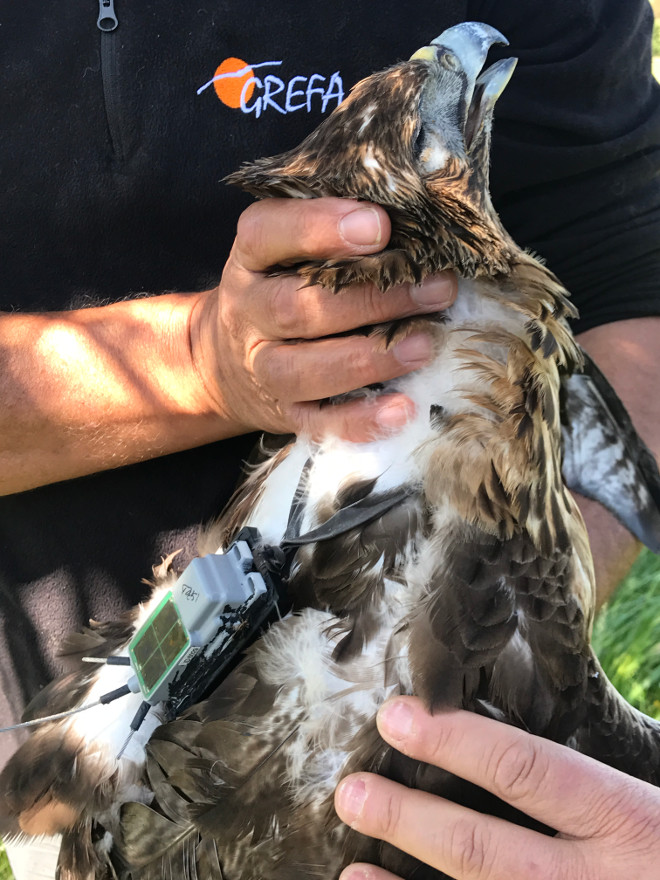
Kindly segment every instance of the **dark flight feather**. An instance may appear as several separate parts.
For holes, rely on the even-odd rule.
[[[637,433],[625,408],[614,390],[590,357],[584,352],[584,370],[563,378],[561,398],[563,469],[566,480],[573,490],[600,502],[640,540],[656,553],[660,553],[660,478],[654,457]]]
[[[382,842],[371,840],[342,825],[331,806],[337,781],[352,770],[366,769],[546,833],[553,833],[473,785],[392,751],[378,736],[374,715],[389,694],[416,693],[432,708],[459,706],[565,743],[636,776],[660,785],[660,725],[629,707],[603,675],[589,643],[594,601],[593,569],[584,522],[565,484],[602,501],[655,550],[660,548],[660,477],[655,463],[605,379],[574,342],[567,320],[577,314],[558,278],[512,242],[492,208],[488,191],[488,152],[494,102],[514,69],[511,58],[479,72],[474,63],[502,36],[486,25],[467,23],[447,31],[409,61],[369,77],[295,150],[247,165],[228,179],[260,198],[346,196],[384,205],[393,223],[390,244],[377,255],[272,267],[350,297],[351,283],[370,282],[384,290],[451,268],[460,276],[459,298],[438,320],[422,319],[437,352],[433,364],[415,374],[341,398],[403,390],[417,402],[417,416],[401,434],[356,447],[331,437],[317,443],[301,438],[261,449],[248,477],[203,544],[210,553],[228,545],[244,525],[253,525],[274,545],[300,534],[318,536],[307,544],[289,543],[291,613],[267,630],[207,700],[153,731],[148,743],[119,760],[101,728],[87,741],[75,723],[47,725],[19,751],[0,779],[9,825],[33,831],[65,817],[60,880],[329,880],[354,858],[375,862],[407,880],[439,880],[443,875]],[[101,657],[122,651],[136,624],[134,618],[112,625],[95,624],[68,644],[72,662],[88,650]],[[102,675],[79,664],[77,671],[44,691],[32,713],[81,705]],[[421,326],[419,317],[364,329],[386,348]],[[156,572],[154,603],[175,577],[169,558]]]

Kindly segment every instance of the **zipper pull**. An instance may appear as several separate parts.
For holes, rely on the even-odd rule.
[[[118,26],[118,21],[114,7],[114,0],[99,0],[99,16],[97,22],[97,27],[104,32],[109,32],[115,30]]]

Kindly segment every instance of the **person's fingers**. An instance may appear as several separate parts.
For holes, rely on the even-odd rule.
[[[579,875],[563,871],[564,867],[575,863],[574,845],[567,841],[556,840],[497,818],[479,813],[430,794],[405,787],[376,775],[359,773],[347,777],[336,787],[335,806],[339,817],[357,831],[385,841],[457,880],[555,880]]]
[[[252,272],[262,272],[275,265],[284,265],[304,259],[345,257],[376,252],[384,247],[389,240],[391,225],[385,210],[381,207],[346,199],[325,198],[308,200],[288,199],[267,199],[253,204],[244,211],[239,219],[233,255],[240,265]]]
[[[249,302],[243,298],[234,306],[251,314],[255,324],[265,337],[283,339],[310,339],[342,333],[362,326],[382,323],[400,317],[431,313],[447,308],[456,299],[457,281],[453,272],[443,272],[419,285],[402,285],[383,293],[372,285],[360,285],[343,290],[336,294],[317,286],[301,287],[299,278],[288,276],[266,279],[252,286],[244,286]]]
[[[342,337],[290,344],[265,343],[255,349],[252,355],[252,369],[261,387],[278,400],[294,402],[315,401],[343,394],[374,383],[387,381],[421,367],[432,358],[433,342],[428,333],[418,332],[410,335],[387,350],[383,350],[379,340],[372,337],[356,336]]]
[[[401,880],[388,871],[373,865],[364,863],[354,863],[343,870],[339,876],[338,880]]]
[[[632,811],[636,795],[644,784],[575,751],[509,726],[468,712],[454,711],[430,716],[417,698],[401,697],[384,704],[378,715],[379,731],[396,749],[419,760],[439,766],[489,791],[536,819],[574,838],[591,838],[605,836],[622,817]],[[660,801],[659,791],[648,784],[649,794]]]
[[[335,406],[320,407],[315,403],[294,404],[284,410],[297,433],[316,439],[334,435],[350,442],[367,442],[402,428],[415,415],[415,406],[411,399],[401,393],[380,395],[373,398],[356,400]]]
[[[400,377],[426,364],[431,356],[432,341],[418,331],[386,350],[382,339],[360,333],[361,328],[405,317],[430,314],[450,306],[457,296],[457,279],[453,273],[443,272],[419,285],[403,284],[383,294],[372,285],[358,285],[335,294],[318,286],[302,287],[300,277],[284,275],[268,277],[263,272],[276,263],[284,264],[301,259],[359,255],[376,251],[387,245],[391,228],[386,213],[379,207],[342,199],[296,200],[284,199],[259,202],[242,213],[234,246],[218,288],[203,295],[191,321],[191,344],[193,359],[210,400],[235,431],[258,427],[273,431],[292,430],[319,438],[325,431],[360,443],[402,426],[416,412],[411,400],[395,392],[380,399],[366,398],[332,406],[321,407],[318,402]]]

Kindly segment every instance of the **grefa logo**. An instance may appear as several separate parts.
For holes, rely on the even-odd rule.
[[[286,81],[270,72],[261,73],[266,69],[282,66],[283,61],[269,61],[251,64],[235,57],[228,57],[220,64],[212,79],[197,89],[198,96],[212,86],[218,98],[227,106],[258,118],[269,109],[284,114],[305,110],[309,114],[313,108],[319,108],[323,114],[331,104],[333,109],[343,100],[344,92],[342,78],[338,71],[328,76],[316,73],[306,76],[294,76]],[[259,69],[259,76],[254,72]]]

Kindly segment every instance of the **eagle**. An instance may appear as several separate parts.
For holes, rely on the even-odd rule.
[[[122,665],[83,665],[42,691],[29,710],[28,718],[70,712],[38,726],[0,777],[4,834],[63,833],[59,880],[297,880],[335,877],[351,860],[372,861],[406,879],[444,877],[385,843],[369,839],[341,824],[332,807],[334,788],[344,775],[363,768],[523,824],[533,821],[451,774],[401,756],[381,740],[374,721],[378,708],[390,694],[417,694],[429,708],[462,707],[563,743],[654,784],[660,784],[660,725],[630,707],[610,685],[589,644],[594,604],[594,576],[587,532],[569,487],[604,502],[647,546],[660,551],[660,474],[608,382],[574,341],[568,321],[576,312],[563,285],[544,265],[513,242],[493,209],[487,184],[493,107],[516,68],[512,57],[484,67],[490,46],[507,40],[486,23],[468,22],[450,28],[411,57],[358,83],[344,102],[294,150],[245,165],[228,179],[260,198],[342,196],[378,203],[388,211],[393,229],[388,247],[374,255],[271,267],[349,297],[353,283],[373,282],[383,291],[451,268],[460,279],[457,302],[441,314],[399,320],[367,329],[388,347],[422,327],[434,340],[433,362],[411,374],[357,394],[404,392],[416,403],[416,416],[398,433],[356,444],[331,436],[262,443],[248,477],[206,539],[213,553],[223,552],[248,526],[257,529],[265,545],[278,551],[289,608],[260,635],[237,665],[206,698],[171,719],[156,705],[127,744],[126,732],[140,700],[136,695],[99,707],[96,698],[125,684],[131,671]],[[93,623],[64,646],[70,657],[125,658],[128,643],[177,577],[171,557],[156,568],[152,599],[119,622]]]

